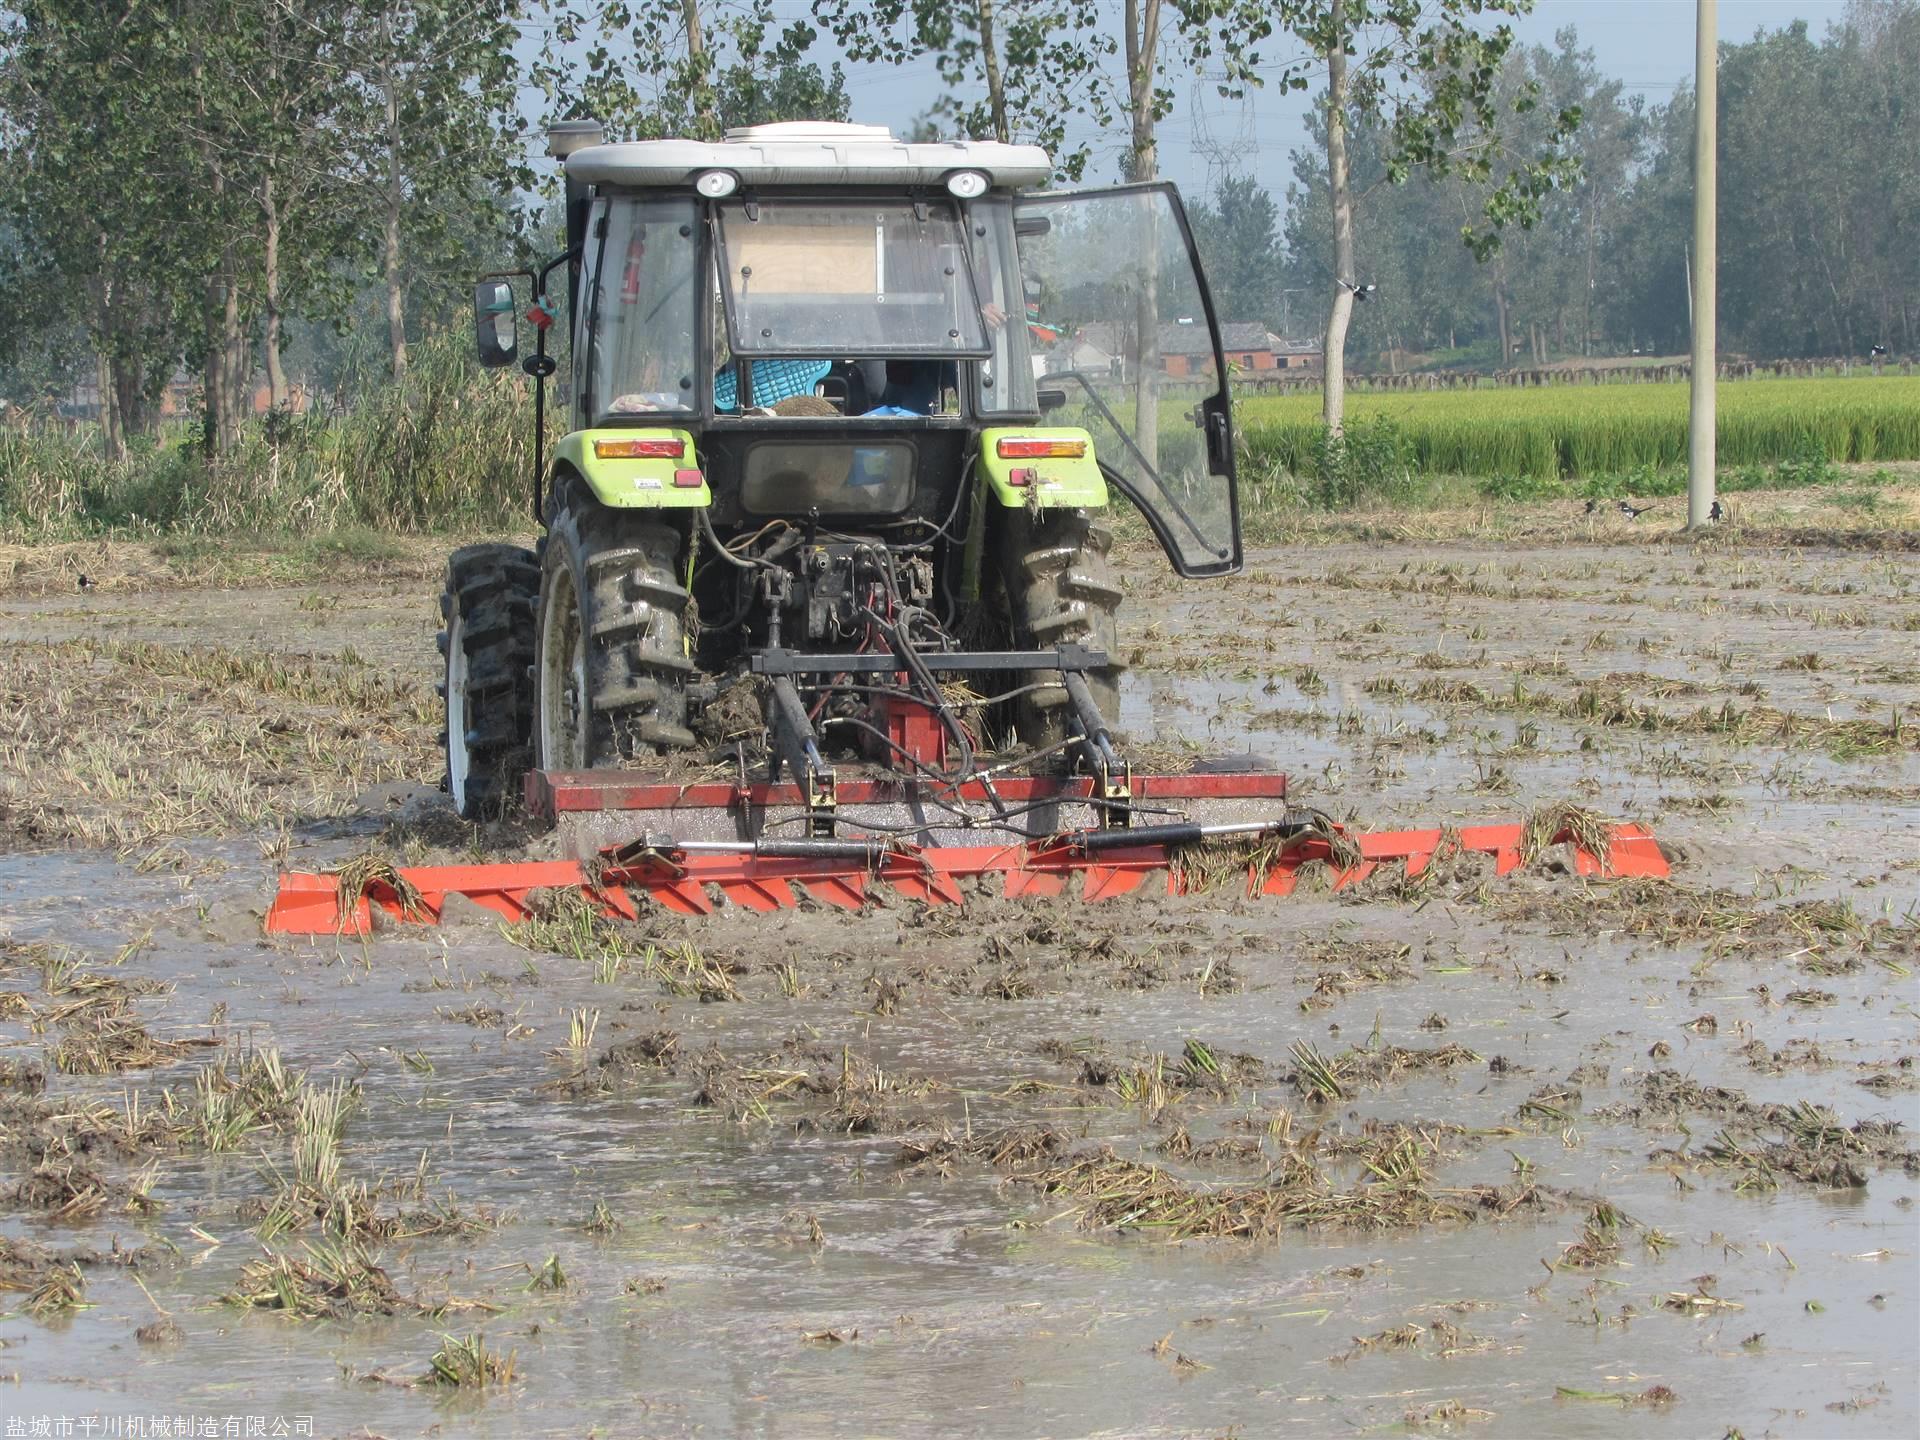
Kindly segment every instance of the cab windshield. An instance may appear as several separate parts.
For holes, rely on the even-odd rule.
[[[731,350],[742,357],[853,355],[879,357],[988,358],[992,353],[956,206],[947,201],[874,199],[829,201],[811,198],[728,202],[716,208],[720,282]]]

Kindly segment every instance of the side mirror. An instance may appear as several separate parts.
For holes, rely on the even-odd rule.
[[[476,284],[474,306],[477,353],[481,366],[491,369],[511,365],[517,353],[517,331],[516,302],[512,286],[506,281],[488,280]]]
[[[1059,409],[1066,405],[1069,397],[1065,388],[1045,387],[1037,391],[1037,402],[1039,410],[1044,413]]]

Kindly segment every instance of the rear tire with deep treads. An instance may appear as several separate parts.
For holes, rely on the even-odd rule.
[[[553,771],[613,766],[695,744],[687,723],[686,685],[696,670],[685,645],[688,592],[684,584],[685,536],[658,512],[612,510],[598,504],[578,480],[563,480],[555,491],[549,513],[549,533],[543,544],[535,732],[540,765]]]
[[[442,742],[448,758],[445,786],[458,813],[469,820],[496,817],[518,796],[522,780],[531,763],[535,611],[541,579],[534,553],[511,544],[483,544],[463,548],[451,555],[440,605],[445,628],[437,639],[446,665],[441,691],[445,706]]]
[[[1085,674],[1092,699],[1110,728],[1117,728],[1121,666],[1117,654],[1117,613],[1122,595],[1109,561],[1113,535],[1102,513],[1083,510],[1004,511],[996,548],[1016,646],[1050,650],[1062,643],[1075,643],[1111,656],[1110,664]],[[1068,737],[1072,710],[1058,672],[1036,671],[1024,673],[1020,683],[1041,686],[1014,701],[1014,721],[1023,744],[1039,747],[1054,745]]]

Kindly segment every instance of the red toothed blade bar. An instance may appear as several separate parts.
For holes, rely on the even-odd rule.
[[[573,888],[610,918],[636,918],[646,903],[685,915],[707,915],[724,902],[757,912],[794,907],[804,895],[826,904],[858,910],[876,884],[931,905],[962,902],[962,882],[998,876],[1003,896],[1047,898],[1067,894],[1074,876],[1080,877],[1079,898],[1095,901],[1134,892],[1152,875],[1164,875],[1167,893],[1182,892],[1181,851],[1195,840],[1245,839],[1276,826],[1149,826],[1139,831],[1082,833],[1045,842],[921,848],[855,840],[777,843],[756,848],[715,843],[666,851],[620,846],[607,852],[595,878],[574,861],[412,867],[368,878],[359,894],[342,896],[337,875],[285,873],[264,924],[268,934],[359,935],[370,930],[375,907],[395,921],[437,923],[450,897],[459,895],[513,922],[528,918],[535,891]],[[1248,868],[1248,893],[1286,896],[1307,863],[1327,865],[1335,890],[1358,884],[1386,862],[1402,862],[1408,875],[1419,875],[1437,858],[1465,852],[1491,855],[1503,876],[1522,865],[1525,825],[1514,823],[1343,836],[1338,847],[1321,832],[1300,833],[1263,850]],[[1547,843],[1569,845],[1577,874],[1599,878],[1666,877],[1670,867],[1652,835],[1635,824],[1611,828],[1604,857],[1588,851],[1565,829]]]

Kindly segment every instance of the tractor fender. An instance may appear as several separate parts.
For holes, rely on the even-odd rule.
[[[713,494],[699,465],[693,436],[685,430],[667,428],[608,427],[572,431],[555,445],[554,471],[571,470],[582,479],[600,505],[612,509],[674,509],[710,507]],[[641,454],[603,453],[615,449],[649,449],[667,453]],[[698,484],[679,484],[689,471],[700,476]],[[669,452],[675,441],[681,446],[678,455]]]
[[[1091,438],[1085,429],[1068,427],[1019,426],[984,429],[980,436],[980,465],[994,500],[1006,508],[1069,509],[1102,509],[1108,505],[1108,486],[1096,459]],[[1003,455],[1003,441],[1015,446],[1024,441],[1078,443],[1081,454],[1020,457]],[[1027,472],[1022,483],[1015,484],[1015,471]]]

